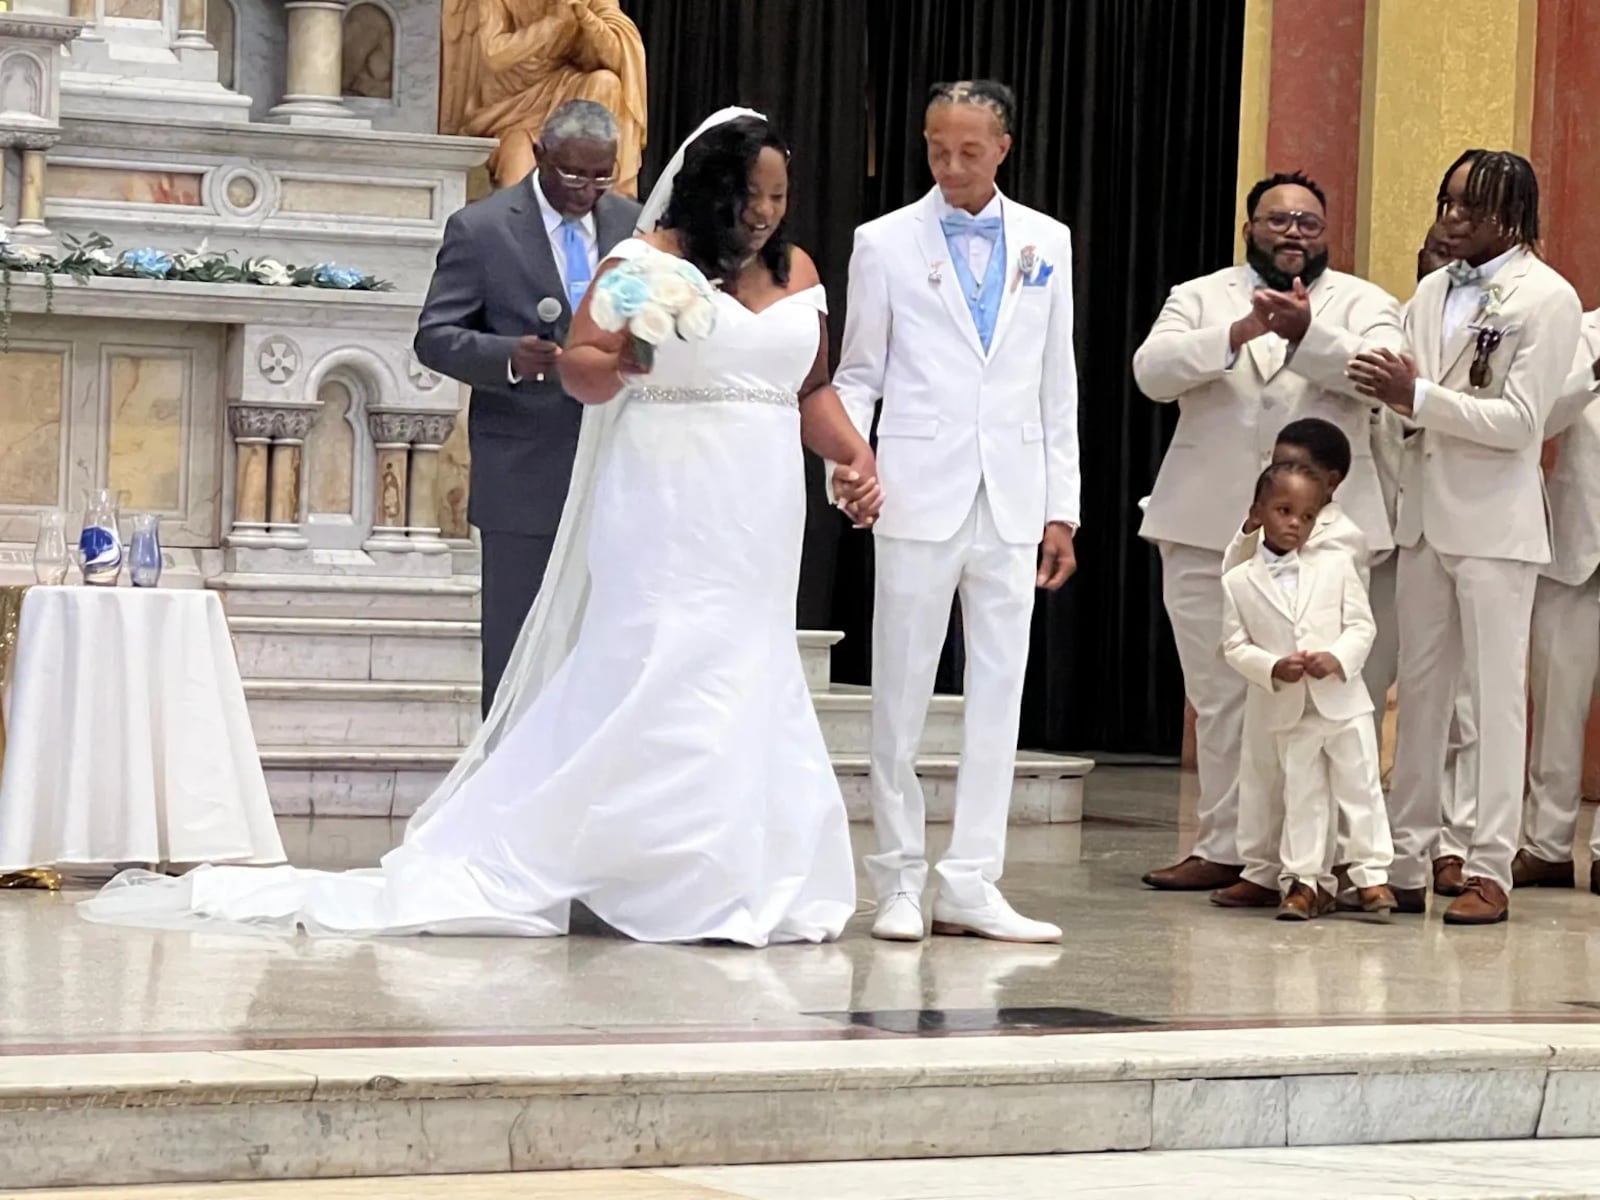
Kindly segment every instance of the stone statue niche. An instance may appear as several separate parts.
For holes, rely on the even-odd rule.
[[[535,165],[534,143],[550,113],[563,102],[580,98],[600,102],[616,116],[620,130],[617,192],[635,196],[647,126],[645,54],[638,28],[621,12],[617,0],[442,0],[443,76],[440,95],[440,132],[495,138],[499,144],[488,165],[496,186],[504,187],[526,178]]]

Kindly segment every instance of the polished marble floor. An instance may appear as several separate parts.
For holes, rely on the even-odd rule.
[[[1289,1194],[1308,1200],[1395,1200],[1547,1200],[1600,1195],[1600,1141],[1570,1140],[1219,1151],[1187,1151],[901,1162],[833,1163],[620,1172],[612,1171],[76,1189],[47,1193],[56,1200],[508,1200],[841,1200],[1051,1200],[1067,1195],[1077,1200],[1278,1200]]]
[[[98,927],[77,918],[72,902],[85,893],[0,892],[0,1055],[147,1050],[872,1038],[979,1033],[1434,1021],[1600,1022],[1600,899],[1581,891],[1516,895],[1511,924],[1483,929],[1446,929],[1435,916],[1381,922],[1351,917],[1287,926],[1260,912],[1223,912],[1199,896],[1161,895],[1141,888],[1138,875],[1180,853],[1191,784],[1175,770],[1102,767],[1089,778],[1085,825],[1014,829],[1005,888],[1021,910],[1060,922],[1068,932],[1062,947],[1024,947],[942,938],[911,947],[873,942],[863,912],[838,945],[765,950],[639,945],[602,935],[540,941],[432,938],[364,942],[166,933]],[[400,833],[385,822],[320,820],[286,823],[286,840],[297,863],[330,867],[371,864]]]

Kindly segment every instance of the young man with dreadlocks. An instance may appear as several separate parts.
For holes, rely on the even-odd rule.
[[[1423,281],[1405,316],[1411,355],[1382,350],[1359,354],[1348,368],[1362,393],[1388,405],[1416,430],[1406,439],[1396,537],[1400,547],[1397,608],[1400,635],[1398,745],[1389,803],[1396,851],[1391,877],[1400,912],[1424,912],[1429,858],[1439,835],[1446,740],[1459,672],[1464,669],[1478,730],[1476,817],[1465,866],[1465,890],[1448,908],[1444,920],[1460,926],[1505,921],[1522,811],[1530,615],[1539,568],[1550,559],[1540,455],[1547,417],[1563,391],[1579,340],[1582,307],[1572,287],[1539,258],[1538,182],[1528,160],[1506,151],[1471,150],[1450,166],[1438,192],[1438,215],[1455,262]]]
[[[1133,364],[1134,376],[1146,397],[1179,407],[1177,426],[1154,485],[1140,533],[1160,549],[1164,600],[1183,672],[1186,695],[1195,708],[1200,794],[1196,840],[1188,858],[1142,877],[1145,885],[1162,890],[1207,891],[1227,887],[1240,878],[1243,860],[1238,843],[1238,778],[1246,684],[1217,655],[1223,613],[1220,582],[1225,552],[1250,504],[1252,482],[1271,459],[1278,432],[1296,418],[1319,417],[1338,427],[1355,450],[1340,501],[1375,552],[1390,549],[1393,539],[1367,437],[1372,403],[1358,395],[1345,370],[1352,356],[1363,349],[1404,347],[1398,304],[1382,288],[1329,268],[1327,206],[1321,187],[1301,174],[1278,174],[1257,183],[1249,193],[1243,235],[1247,262],[1175,286]]]
[[[863,436],[881,399],[876,467],[885,500],[875,528],[876,572],[873,647],[871,776],[878,850],[865,864],[880,905],[871,933],[886,940],[916,941],[925,936],[923,905],[929,870],[916,758],[953,599],[959,593],[967,651],[965,730],[950,847],[936,869],[932,932],[1024,942],[1059,941],[1060,927],[1016,913],[999,891],[1035,588],[1058,590],[1074,570],[1080,489],[1070,233],[1065,225],[1000,193],[995,178],[1012,145],[1015,103],[1008,86],[983,80],[936,85],[927,106],[924,135],[935,187],[925,198],[858,229],[849,274],[849,311],[835,387]]]

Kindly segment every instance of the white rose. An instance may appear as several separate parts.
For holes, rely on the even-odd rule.
[[[270,258],[262,258],[252,261],[251,272],[262,284],[270,286],[288,286],[292,284],[293,277],[284,264]]]
[[[674,270],[652,276],[649,281],[649,292],[651,302],[674,314],[680,313],[695,300],[695,290],[688,280]]]
[[[624,326],[625,322],[616,309],[609,291],[603,285],[593,289],[590,296],[590,316],[602,331],[614,333],[620,331]]]
[[[714,329],[716,318],[715,306],[707,297],[696,296],[690,305],[679,314],[677,323],[680,334],[688,340],[703,340],[709,337]]]
[[[96,248],[88,250],[84,255],[86,261],[100,268],[109,269],[115,264],[115,259],[105,250]]]
[[[629,327],[632,334],[648,344],[660,346],[675,334],[675,321],[668,311],[653,303],[649,303],[642,307],[631,320]]]

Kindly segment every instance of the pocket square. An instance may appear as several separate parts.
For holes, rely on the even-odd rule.
[[[1047,263],[1042,263],[1031,278],[1024,278],[1024,286],[1034,288],[1044,286],[1053,275],[1053,266]]]

